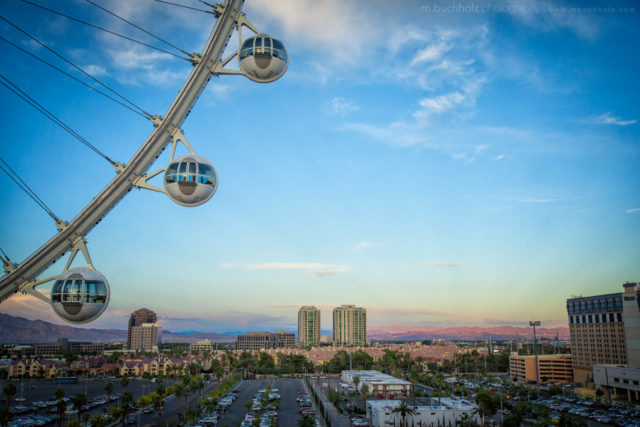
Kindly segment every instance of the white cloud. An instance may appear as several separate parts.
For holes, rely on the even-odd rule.
[[[230,93],[234,90],[234,86],[229,84],[215,83],[210,82],[207,87],[208,93],[212,94],[214,98],[219,99],[226,99],[229,93]]]
[[[367,46],[371,46],[371,39],[377,39],[383,26],[377,21],[381,18],[374,14],[376,8],[364,7],[357,2],[346,2],[339,0],[255,0],[246,4],[248,15],[257,19],[264,19],[277,21],[277,27],[283,30],[285,34],[281,36],[287,44],[303,46],[305,50],[312,50],[320,53],[323,57],[323,62],[329,62],[353,65],[358,63]]]
[[[498,161],[503,160],[506,156],[503,154],[501,154],[496,156],[495,155],[494,160]]]
[[[626,126],[637,123],[637,119],[629,120],[624,120],[619,117],[613,116],[610,111],[599,116],[595,119],[595,123],[600,124],[612,124],[622,126]]]
[[[640,208],[632,208],[634,209],[629,209],[624,212],[631,214],[634,213],[640,213]]]
[[[442,56],[446,52],[451,49],[451,46],[443,43],[439,43],[441,44],[427,46],[427,47],[417,52],[413,58],[410,65],[413,66],[423,62],[427,62],[434,61]]]
[[[359,250],[363,250],[368,248],[379,247],[380,245],[381,244],[377,242],[363,241],[361,242],[360,242],[355,245],[355,249]]]
[[[417,265],[424,267],[449,268],[458,268],[459,266],[457,263],[453,262],[424,262],[426,263],[421,263]]]
[[[560,2],[538,1],[529,3],[518,0],[507,0],[508,5],[502,5],[500,11],[506,11],[521,22],[531,27],[541,31],[550,32],[566,29],[573,31],[578,37],[589,40],[595,39],[599,33],[599,26],[597,22],[594,18],[595,14],[580,13],[573,7],[567,5]]]
[[[102,66],[94,64],[90,64],[83,67],[81,67],[84,71],[91,75],[95,77],[100,76],[108,75],[106,69]]]
[[[342,97],[334,97],[331,102],[331,111],[336,114],[343,116],[348,114],[359,110],[359,107]]]

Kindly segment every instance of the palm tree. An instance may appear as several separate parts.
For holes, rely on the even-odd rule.
[[[6,401],[6,405],[7,409],[10,407],[10,403],[13,397],[17,393],[17,389],[15,385],[11,382],[10,381],[4,389],[3,388],[3,393],[5,397]]]
[[[416,403],[416,393],[415,389],[416,385],[419,381],[419,373],[414,370],[410,372],[409,378],[412,385],[413,401],[413,407],[417,406]]]
[[[367,384],[363,384],[361,388],[361,390],[363,401],[363,407],[366,415],[366,397],[369,391],[369,387]]]
[[[198,407],[200,407],[200,404],[202,391],[204,388],[204,381],[201,379],[203,378],[199,378],[194,382],[192,383],[194,387],[198,392]]]
[[[123,392],[125,391],[128,386],[130,381],[128,375],[126,375],[122,377],[121,382],[121,387]]]
[[[359,376],[355,376],[353,379],[353,384],[355,385],[355,389],[356,395],[358,392],[358,386],[360,382],[360,378]]]
[[[410,415],[411,416],[415,415],[416,411],[412,408],[405,402],[401,401],[400,405],[392,410],[393,413],[399,413],[402,419],[402,427],[406,427],[407,426],[406,421],[406,417]]]
[[[187,376],[183,377],[184,391],[185,404],[184,413],[184,418],[185,422],[187,418],[188,404],[188,400],[190,393],[195,390],[192,387],[192,383],[191,379]]]
[[[82,393],[77,393],[72,399],[73,409],[78,411],[77,413],[78,417],[78,421],[80,421],[80,413],[84,405],[86,405],[88,399],[87,398],[86,394]]]
[[[176,398],[176,402],[177,406],[176,411],[177,414],[180,413],[180,407],[179,409],[180,403],[180,399],[184,394],[184,385],[181,383],[175,383],[173,386],[173,394],[174,394]]]
[[[59,426],[61,426],[63,417],[67,407],[67,403],[64,397],[64,391],[62,388],[58,388],[55,393],[56,401],[56,406],[57,422]]]
[[[162,413],[164,398],[166,395],[166,390],[163,383],[161,381],[157,386],[155,393],[152,394],[152,401],[154,409],[158,411],[158,421],[157,425],[160,426],[162,425]]]
[[[122,418],[122,426],[125,427],[125,421],[128,416],[133,410],[131,405],[134,400],[133,394],[129,392],[125,392],[122,394],[122,398],[120,410]]]
[[[473,416],[467,412],[466,412],[462,414],[460,418],[456,420],[456,427],[477,427],[478,425],[473,418]]]
[[[113,392],[114,387],[113,383],[109,381],[109,382],[106,383],[104,389],[107,397],[107,401],[110,401],[110,397],[112,392]]]

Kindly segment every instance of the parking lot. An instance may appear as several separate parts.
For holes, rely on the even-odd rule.
[[[299,392],[304,392],[305,390],[302,380],[296,379],[277,378],[273,380],[243,380],[236,388],[240,392],[235,394],[239,396],[219,418],[217,425],[239,425],[245,418],[249,411],[246,406],[247,402],[252,402],[259,390],[266,389],[271,384],[271,391],[280,395],[280,406],[278,410],[278,425],[285,426],[295,426],[300,416],[298,403],[296,400]]]

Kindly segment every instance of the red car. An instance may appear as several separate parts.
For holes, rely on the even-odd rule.
[[[242,391],[238,389],[234,389],[233,391],[232,389],[232,393],[239,393]]]

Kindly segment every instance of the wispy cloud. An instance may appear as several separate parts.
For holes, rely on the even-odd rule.
[[[426,267],[447,268],[456,268],[461,267],[455,262],[425,262],[423,263],[419,263],[418,266]]]
[[[364,241],[357,243],[354,248],[357,250],[362,250],[366,249],[380,246],[380,243],[376,242],[367,241]]]
[[[595,120],[595,124],[611,124],[621,126],[626,126],[631,125],[637,123],[637,119],[625,120],[619,117],[613,116],[611,112],[607,112],[599,116]]]
[[[631,214],[634,213],[640,213],[640,208],[631,208],[633,209],[629,209],[624,212]]]
[[[348,271],[347,267],[338,265],[318,263],[302,263],[280,262],[270,262],[272,263],[250,264],[241,265],[237,264],[225,263],[220,264],[221,267],[226,269],[239,268],[246,270],[263,270],[267,271],[288,270],[301,270],[306,271],[318,277],[323,277],[335,275]]]
[[[340,116],[345,116],[351,113],[359,110],[359,107],[346,99],[342,97],[334,97],[331,102],[331,111],[335,114],[342,115]]]

